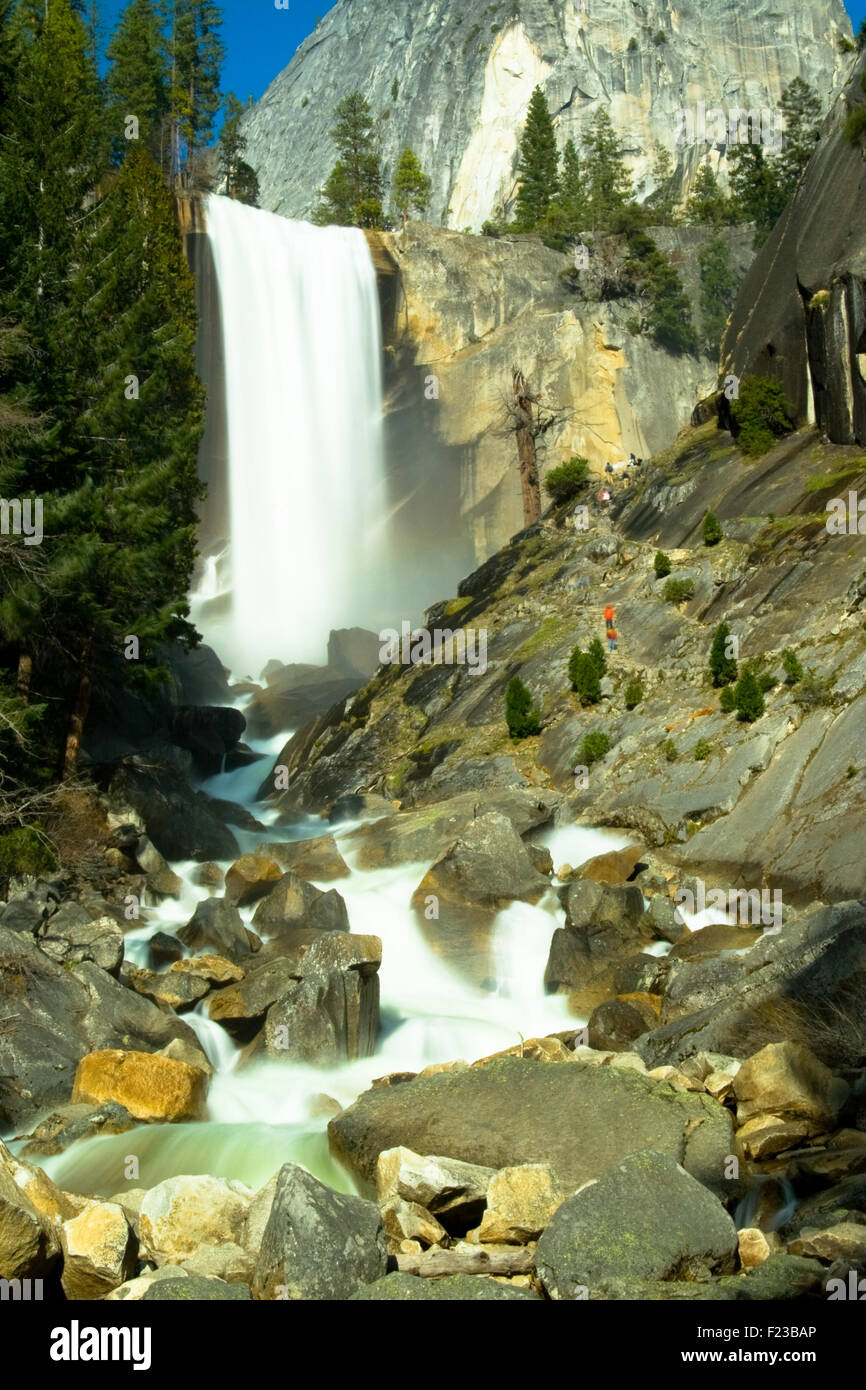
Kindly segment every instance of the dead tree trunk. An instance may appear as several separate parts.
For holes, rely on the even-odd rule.
[[[451,1250],[436,1248],[414,1255],[400,1254],[396,1256],[398,1271],[422,1277],[438,1277],[461,1273],[509,1275],[528,1272],[534,1267],[534,1252],[522,1247],[515,1247],[513,1251],[487,1251],[482,1245],[475,1250]]]
[[[22,649],[19,656],[16,684],[18,694],[25,702],[29,702],[29,698],[32,673],[32,656]]]
[[[80,681],[66,739],[62,774],[64,779],[75,776],[82,737],[90,706],[92,687],[92,680],[89,668],[87,654],[85,654],[82,664]]]
[[[535,439],[537,431],[533,408],[539,398],[531,396],[523,373],[519,367],[514,367],[512,377],[514,400],[515,424],[520,472],[524,519],[524,527],[529,527],[539,520],[541,513],[541,499]]]

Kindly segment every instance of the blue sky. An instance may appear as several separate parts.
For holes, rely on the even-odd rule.
[[[241,100],[260,97],[269,84],[288,63],[294,51],[315,26],[316,18],[324,16],[332,6],[327,0],[289,0],[289,10],[276,10],[274,0],[223,0],[222,7],[224,15],[223,36],[228,51],[223,75],[223,90],[233,90]],[[111,35],[127,0],[101,0],[106,39]],[[847,8],[856,31],[866,14],[866,0],[847,0]]]

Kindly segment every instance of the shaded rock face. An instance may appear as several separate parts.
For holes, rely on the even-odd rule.
[[[836,98],[824,126],[822,139],[791,203],[757,257],[738,295],[721,351],[727,370],[739,375],[754,372],[779,378],[801,422],[814,421],[836,443],[866,442],[866,167],[862,145],[852,146],[842,130],[846,114],[866,102],[862,82],[866,69],[866,56],[860,56],[842,92]]]
[[[521,0],[518,18],[504,6],[491,6],[482,14],[473,0],[387,0],[341,0],[317,26],[245,120],[249,160],[260,176],[263,206],[291,217],[308,216],[336,157],[329,136],[335,104],[354,90],[362,90],[380,121],[383,157],[388,184],[402,145],[412,145],[432,179],[431,220],[474,230],[514,197],[518,143],[532,89],[541,84],[552,112],[560,146],[583,131],[599,109],[608,110],[623,141],[639,191],[650,192],[654,140],[680,156],[680,177],[686,177],[709,151],[706,145],[675,150],[677,109],[704,99],[709,107],[776,107],[784,85],[799,74],[824,94],[845,66],[835,40],[852,29],[840,0],[782,0],[782,4],[759,3],[745,11],[739,0],[726,0],[711,9],[690,3],[674,11],[662,0],[651,0],[637,12],[613,0],[576,5],[569,0]]]
[[[679,1094],[634,1072],[587,1066],[575,1061],[559,1064],[505,1057],[464,1071],[422,1077],[393,1087],[371,1089],[328,1124],[331,1151],[362,1182],[373,1187],[380,1152],[403,1145],[421,1154],[443,1154],[495,1169],[527,1164],[547,1164],[557,1185],[566,1191],[599,1176],[638,1148],[651,1147],[668,1153],[702,1182],[722,1188],[723,1160],[732,1141],[731,1116],[707,1096]]]

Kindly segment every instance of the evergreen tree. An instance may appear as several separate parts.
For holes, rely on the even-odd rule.
[[[538,733],[540,728],[540,721],[538,713],[532,706],[531,694],[523,682],[516,675],[509,683],[506,693],[506,719],[510,735],[513,740],[524,738]]]
[[[781,153],[773,160],[773,170],[779,189],[780,198],[786,204],[792,197],[801,176],[813,154],[819,137],[822,113],[821,103],[813,88],[800,77],[796,77],[785,89],[781,98],[781,107],[784,114],[784,133]]]
[[[707,511],[704,517],[702,529],[702,534],[705,546],[712,547],[719,543],[724,537],[723,529],[718,519],[712,511]]]
[[[530,100],[519,153],[518,172],[519,185],[515,210],[515,227],[526,232],[534,231],[544,219],[559,190],[558,157],[555,134],[548,106],[541,88],[536,86]]]
[[[569,660],[568,672],[572,689],[576,691],[582,704],[597,704],[601,699],[601,675],[596,662],[591,654],[583,652],[579,647],[574,647]]]
[[[721,622],[717,627],[714,634],[709,660],[709,668],[715,687],[726,686],[736,681],[738,677],[738,667],[736,659],[727,653],[728,643],[731,635],[729,627],[726,622]]]
[[[584,137],[584,159],[583,164],[587,190],[590,218],[593,229],[608,228],[616,214],[624,209],[632,194],[632,182],[623,162],[623,148],[615,133],[607,111],[599,108]]]
[[[729,244],[723,236],[716,235],[706,242],[699,255],[701,290],[701,323],[703,340],[702,347],[707,356],[718,362],[722,339],[728,318],[732,310],[738,285],[738,279],[732,268]]]
[[[603,645],[600,639],[596,637],[591,641],[587,655],[598,675],[600,679],[605,675],[607,663]]]
[[[400,154],[393,180],[393,198],[395,206],[402,216],[402,224],[405,229],[410,208],[414,208],[419,214],[424,212],[429,205],[431,193],[431,180],[423,171],[420,161],[411,147],[405,146]]]
[[[166,0],[169,23],[170,84],[171,109],[170,120],[170,169],[175,187],[194,185],[197,175],[196,152],[213,137],[215,120],[221,105],[220,74],[225,52],[220,33],[222,18],[221,8],[210,0]]]
[[[219,170],[225,184],[225,196],[258,207],[260,193],[257,175],[243,157],[246,152],[247,140],[241,130],[241,121],[245,111],[244,106],[233,93],[228,93],[225,99],[225,119],[219,136]]]
[[[755,247],[763,245],[785,205],[785,198],[781,190],[772,163],[766,159],[762,145],[748,142],[735,145],[729,150],[731,197],[734,212],[739,222],[751,222],[755,224]]]
[[[866,48],[866,17],[861,22],[856,38],[856,42],[858,51],[861,52]]]
[[[321,202],[314,216],[315,222],[364,227],[382,226],[382,195],[383,183],[378,146],[371,109],[361,92],[355,91],[342,100],[335,109],[335,122],[331,135],[337,147],[339,157],[321,193]]]
[[[765,702],[758,682],[755,675],[751,669],[747,668],[738,681],[734,691],[734,702],[740,721],[752,723],[765,713]]]
[[[111,191],[81,237],[69,323],[69,358],[77,353],[75,379],[82,385],[74,428],[78,446],[78,485],[48,499],[58,558],[53,595],[66,647],[76,660],[78,688],[66,758],[66,772],[73,770],[93,677],[111,658],[118,659],[130,634],[139,640],[138,660],[128,663],[131,675],[159,671],[155,648],[170,637],[194,642],[186,598],[195,557],[196,500],[202,495],[195,468],[203,424],[204,392],[195,375],[196,319],[194,281],[186,263],[172,196],[148,152],[140,146],[131,150]]]
[[[578,236],[587,220],[587,198],[581,161],[573,140],[569,139],[564,147],[559,184],[558,204],[564,215],[569,235]]]
[[[654,148],[652,175],[655,189],[646,201],[646,206],[654,223],[658,225],[675,225],[678,220],[675,213],[677,198],[677,187],[672,157],[670,151],[656,141]]]
[[[691,225],[707,225],[718,227],[731,218],[729,202],[719,186],[715,173],[709,164],[703,164],[698,171],[692,191],[686,206],[686,222]]]
[[[109,103],[110,127],[118,150],[125,148],[124,123],[128,115],[135,115],[139,122],[139,137],[154,157],[159,159],[164,132],[163,126],[170,109],[169,79],[158,11],[154,0],[131,0],[116,29],[107,50],[110,65],[106,81]]]

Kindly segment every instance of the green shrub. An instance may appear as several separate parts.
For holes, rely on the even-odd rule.
[[[644,691],[640,681],[636,679],[632,679],[628,684],[625,691],[625,705],[628,710],[634,709],[642,700],[644,696]]]
[[[665,552],[658,550],[655,555],[654,560],[654,568],[655,574],[657,579],[666,578],[671,572],[671,562],[669,557]]]
[[[694,585],[692,579],[679,579],[671,578],[666,581],[663,592],[663,597],[666,602],[678,604],[692,598],[694,591]]]
[[[829,678],[820,676],[811,668],[807,668],[796,689],[795,699],[803,708],[811,708],[831,704],[831,682]]]
[[[761,691],[764,694],[768,692],[774,688],[778,682],[776,676],[769,672],[764,672],[758,676],[758,684]]]
[[[592,639],[587,654],[600,679],[605,675],[607,667],[607,663],[603,644],[600,639],[597,637]]]
[[[727,685],[721,690],[720,701],[720,707],[723,712],[730,713],[734,711],[736,707],[735,685]]]
[[[844,125],[844,133],[846,138],[852,146],[857,146],[866,131],[866,104],[860,104],[852,109],[846,118]],[[861,88],[866,94],[866,70],[861,77]]]
[[[734,688],[734,700],[739,719],[744,722],[753,722],[762,716],[766,710],[762,692],[754,672],[747,668],[743,673]]]
[[[558,504],[569,500],[578,494],[587,480],[589,473],[589,460],[580,456],[575,456],[551,471],[545,479],[545,486],[553,501]]]
[[[653,42],[655,46],[660,46],[668,42],[667,34],[662,29],[656,31],[653,37]]]
[[[493,238],[499,238],[501,235],[501,229],[499,225],[489,220],[482,222],[481,231],[481,235]]]
[[[857,768],[853,765],[848,765],[846,776],[850,779],[857,775]]]
[[[591,656],[576,646],[570,657],[568,671],[572,689],[576,691],[582,704],[597,704],[601,699],[600,673]]]
[[[633,35],[629,40],[627,47],[628,52],[634,52],[638,50],[639,46],[638,39]]]
[[[777,439],[794,429],[794,410],[779,381],[774,378],[751,375],[743,378],[739,386],[739,397],[731,402],[731,415],[734,435],[740,448],[749,456],[758,456],[768,451]]]
[[[791,648],[784,650],[782,657],[782,663],[785,674],[786,683],[791,686],[795,685],[802,680],[804,673],[803,667],[796,654]]]
[[[707,759],[712,751],[710,743],[702,737],[695,746],[694,753],[694,759],[697,761],[702,761]]]
[[[506,718],[510,735],[515,740],[538,734],[540,726],[539,713],[533,708],[530,692],[519,677],[514,677],[509,684],[506,695]]]
[[[611,744],[610,738],[607,733],[598,731],[585,734],[580,747],[579,760],[581,764],[587,767],[600,760],[606,755],[610,748]]]
[[[726,646],[731,635],[730,630],[726,622],[722,622],[717,627],[715,631],[709,659],[709,669],[712,676],[714,687],[726,686],[736,681],[738,677],[738,667],[736,659],[731,656],[726,655]]]
[[[667,761],[672,762],[676,761],[679,755],[677,747],[673,739],[669,737],[662,745],[662,750]]]
[[[722,526],[718,519],[712,511],[708,511],[704,517],[703,526],[703,536],[704,544],[709,547],[715,546],[724,538],[724,534]]]
[[[0,836],[0,878],[7,879],[12,876],[28,875],[39,876],[51,873],[57,866],[56,856],[39,823],[29,826],[15,828]]]

